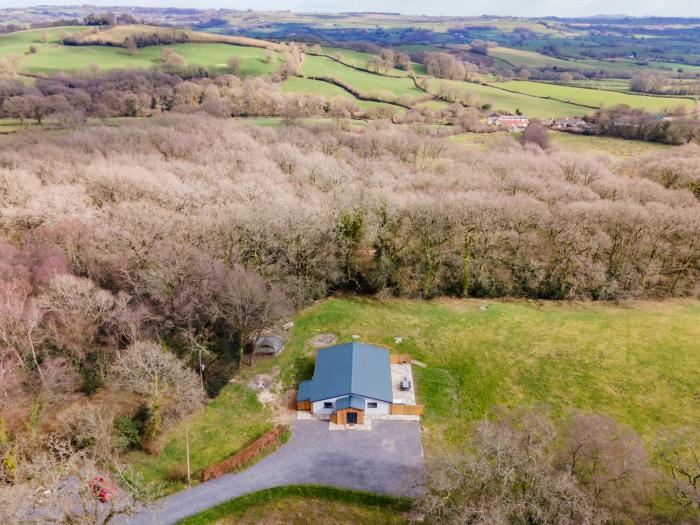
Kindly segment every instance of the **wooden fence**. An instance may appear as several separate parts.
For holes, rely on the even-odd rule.
[[[394,404],[390,404],[390,415],[415,415],[420,416],[424,415],[424,405],[410,405]]]
[[[287,427],[282,425],[277,425],[252,443],[237,453],[221,462],[203,469],[202,474],[202,481],[206,481],[217,478],[241,467],[252,460],[266,448],[276,444],[281,436],[286,431]]]
[[[390,364],[406,364],[411,362],[411,358],[410,355],[406,354],[390,354]]]

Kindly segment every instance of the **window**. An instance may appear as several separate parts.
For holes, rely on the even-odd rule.
[[[326,409],[332,409],[333,407],[333,402],[324,402],[323,408]]]
[[[377,408],[378,405],[377,402],[368,402],[367,404],[367,408]]]

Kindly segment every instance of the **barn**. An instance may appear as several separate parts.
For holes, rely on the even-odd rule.
[[[339,424],[364,424],[365,416],[386,415],[391,414],[392,396],[392,384],[390,355],[388,350],[376,346],[353,342],[318,350],[313,378],[300,384],[297,395],[297,407],[301,410],[310,410],[314,415],[329,416],[331,422]]]

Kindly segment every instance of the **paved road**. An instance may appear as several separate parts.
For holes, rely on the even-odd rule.
[[[419,421],[373,421],[371,431],[347,430],[329,431],[327,422],[297,420],[294,425],[292,436],[287,444],[243,472],[224,476],[162,499],[153,507],[121,522],[131,525],[161,525],[170,524],[234,498],[266,488],[283,485],[304,483],[339,486],[395,495],[418,496],[423,476],[423,455]]]

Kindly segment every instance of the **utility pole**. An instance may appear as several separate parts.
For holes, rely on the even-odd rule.
[[[187,424],[185,425],[186,451],[187,476],[187,485],[191,487],[190,468],[190,459],[189,436],[189,425]]]

